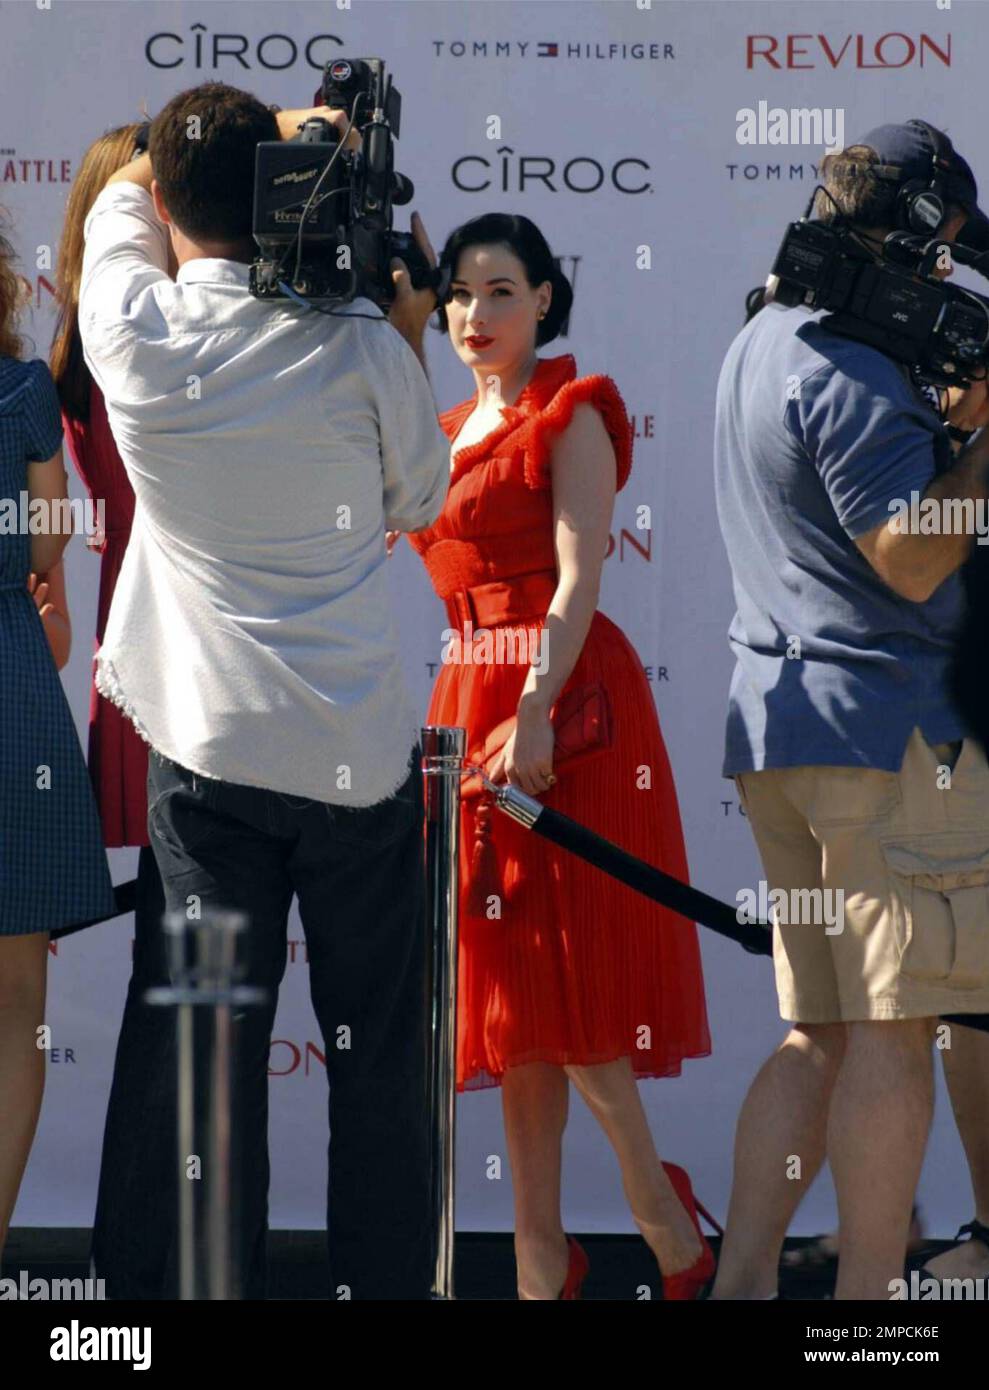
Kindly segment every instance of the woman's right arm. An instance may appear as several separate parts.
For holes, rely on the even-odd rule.
[[[47,521],[43,532],[31,535],[31,569],[37,573],[44,573],[56,567],[71,536],[71,528],[62,535],[55,530],[55,525],[67,509],[56,505],[67,500],[67,476],[64,465],[61,445],[50,459],[40,462],[27,462],[27,487],[30,504],[39,499],[44,500]]]

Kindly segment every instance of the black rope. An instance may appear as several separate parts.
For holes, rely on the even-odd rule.
[[[763,921],[752,923],[740,922],[735,908],[632,856],[613,843],[552,808],[535,801],[540,813],[528,828],[567,851],[592,864],[647,897],[739,944],[752,955],[772,955],[771,925]],[[989,1014],[955,1014],[940,1016],[943,1020],[989,1033]],[[495,804],[505,814],[517,819],[495,796]]]
[[[771,925],[763,921],[747,922],[739,920],[737,909],[632,856],[616,845],[551,807],[542,806],[540,814],[530,828],[540,835],[597,867],[647,897],[739,944],[748,952],[759,955],[772,955]]]
[[[651,899],[737,943],[750,954],[768,956],[772,954],[771,924],[763,921],[743,922],[739,920],[737,909],[642,861],[558,811],[537,802],[540,814],[528,828]],[[136,898],[136,879],[114,887],[116,905],[113,914],[56,929],[49,934],[56,941],[134,910]],[[954,1014],[941,1016],[942,1021],[989,1032],[989,1014]],[[512,815],[495,797],[495,804],[507,815]]]
[[[115,908],[113,912],[106,916],[95,918],[61,927],[50,932],[50,939],[55,940],[61,939],[90,927],[115,918],[134,910],[136,901],[136,879],[114,886]]]

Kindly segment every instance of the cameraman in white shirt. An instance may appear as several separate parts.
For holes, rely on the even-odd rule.
[[[328,1224],[333,1283],[356,1299],[429,1296],[428,1180],[424,1084],[422,796],[417,713],[405,687],[385,577],[385,529],[418,530],[437,519],[448,487],[449,455],[424,370],[422,333],[437,300],[396,269],[396,299],[387,321],[367,298],[329,315],[287,300],[259,301],[248,290],[255,149],[259,141],[290,137],[305,118],[319,114],[344,129],[346,117],[322,108],[277,114],[248,93],[210,82],[175,96],[151,125],[149,151],[112,176],[88,215],[79,315],[85,359],[106,400],[108,418],[136,497],[135,521],[98,660],[97,684],[149,741],[149,830],[169,909],[184,911],[192,894],[206,911],[236,910],[248,918],[248,982],[266,987],[270,1001],[242,1017],[238,1042],[239,1169],[238,1231],[244,1297],[263,1297],[267,1186],[267,1061],[292,897],[297,894],[308,947],[312,997],[326,1048],[332,1130]],[[155,1085],[174,1064],[170,1042],[146,1062]],[[414,225],[418,243],[435,265],[422,225]],[[179,272],[168,277],[169,241]]]

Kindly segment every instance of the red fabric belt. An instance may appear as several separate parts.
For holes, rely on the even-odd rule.
[[[474,586],[463,586],[450,594],[445,601],[450,625],[462,631],[469,620],[475,629],[508,624],[539,621],[544,618],[557,586],[556,571],[542,571]]]

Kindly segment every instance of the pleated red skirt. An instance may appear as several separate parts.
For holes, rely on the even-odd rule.
[[[471,876],[479,801],[464,800],[462,815],[457,1081],[460,1091],[498,1085],[508,1066],[534,1062],[591,1065],[628,1057],[637,1078],[677,1076],[684,1058],[709,1055],[710,1044],[696,926],[647,899],[496,811],[490,813],[491,835],[497,858],[496,916],[474,915]],[[686,880],[688,869],[675,788],[651,692],[638,656],[618,626],[598,611],[565,690],[600,680],[612,703],[614,746],[583,764],[559,765],[557,785],[539,799],[667,872]],[[434,687],[427,722],[466,727],[468,748],[516,710],[527,669],[526,664],[445,664]],[[512,629],[532,640],[542,624]]]

